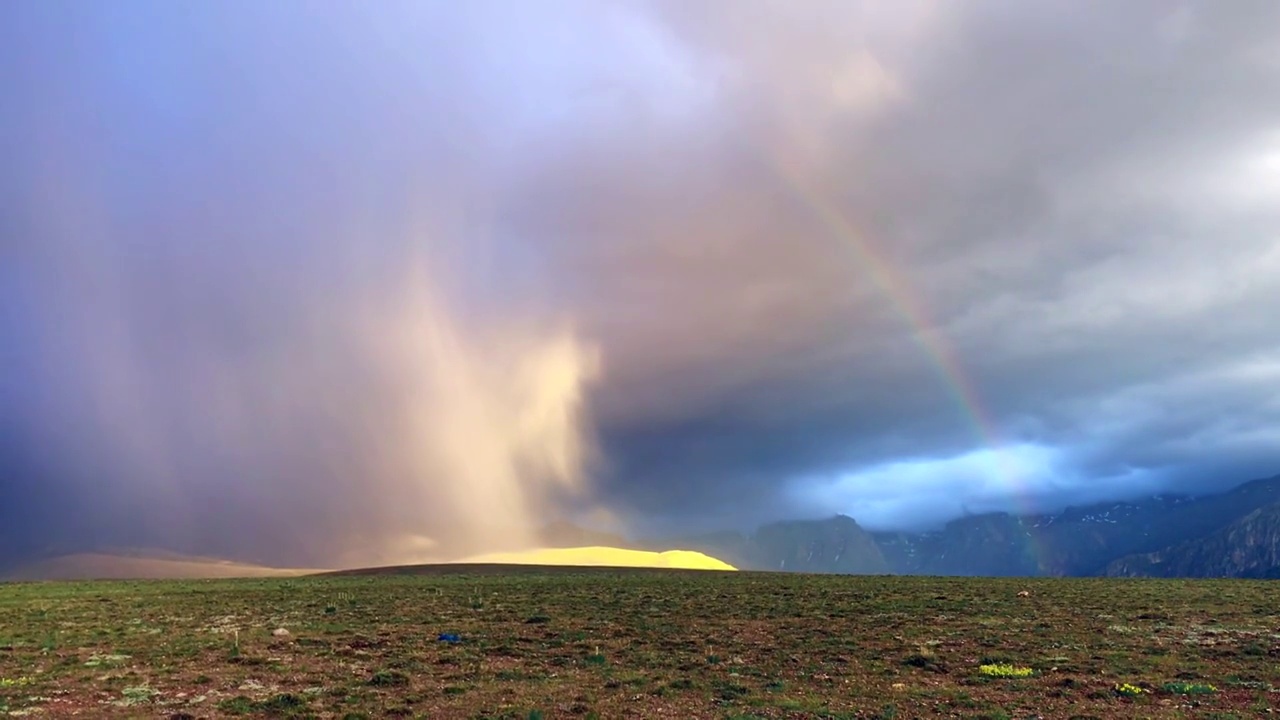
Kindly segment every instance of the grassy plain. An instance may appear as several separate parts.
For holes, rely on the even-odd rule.
[[[59,717],[565,718],[1248,718],[1280,711],[1280,586],[1267,582],[1070,579],[972,579],[577,569],[549,571],[528,568],[402,575],[190,581],[0,583],[0,714]]]

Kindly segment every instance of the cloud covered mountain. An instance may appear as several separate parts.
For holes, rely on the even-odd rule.
[[[1049,514],[1022,516],[1000,513],[979,514],[951,521],[939,530],[918,533],[892,532],[868,533],[849,517],[768,524],[749,534],[727,533],[663,540],[655,546],[689,545],[709,554],[735,558],[743,568],[763,570],[863,574],[906,574],[980,576],[1100,576],[1253,577],[1280,576],[1280,544],[1280,480],[1280,476],[1246,483],[1228,492],[1203,496],[1157,495],[1130,502],[1096,504]]]

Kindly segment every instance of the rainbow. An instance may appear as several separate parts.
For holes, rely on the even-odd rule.
[[[855,254],[855,264],[907,325],[913,339],[933,367],[942,387],[981,445],[991,451],[997,476],[1011,491],[1023,514],[1034,514],[1023,478],[1005,459],[1001,451],[1005,444],[997,424],[982,402],[979,392],[966,372],[955,347],[938,328],[923,300],[905,277],[853,224],[837,206],[805,183],[802,177],[779,158],[766,155],[766,160],[793,195],[811,211],[829,233]],[[1033,533],[1025,549],[1042,572],[1048,571],[1048,556]]]

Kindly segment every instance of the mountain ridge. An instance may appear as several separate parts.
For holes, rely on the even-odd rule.
[[[1280,475],[1246,482],[1221,493],[1195,495],[1163,493],[1132,500],[1067,507],[1056,513],[1021,515],[998,512],[970,515],[950,521],[940,529],[922,532],[868,531],[848,516],[768,523],[751,533],[721,532],[647,542],[646,547],[688,547],[726,560],[743,569],[851,574],[899,574],[981,576],[1105,576],[1115,573],[1168,572],[1168,568],[1195,577],[1262,577],[1271,571],[1280,576],[1280,559],[1268,566],[1267,544],[1273,533],[1280,538],[1280,512],[1255,512],[1280,503]],[[1178,560],[1141,561],[1137,558],[1159,553]],[[1221,534],[1247,519],[1248,527]],[[1213,552],[1239,561],[1220,561]],[[1197,550],[1197,542],[1217,551]],[[1123,558],[1131,558],[1126,565],[1112,567]]]
[[[1242,518],[1206,536],[1182,542],[1154,552],[1124,556],[1107,565],[1105,574],[1110,577],[1234,577],[1258,579],[1280,579],[1280,502],[1255,510]]]
[[[749,532],[727,531],[633,541],[619,534],[582,528],[565,521],[551,521],[536,534],[544,549],[595,546],[662,552],[676,550],[699,552],[743,570],[841,574],[896,574],[974,576],[1175,577],[1280,578],[1280,475],[1246,482],[1220,493],[1194,495],[1165,493],[1129,500],[1067,507],[1059,512],[1021,515],[998,512],[967,515],[925,532],[868,531],[853,518],[840,513],[826,518],[784,520],[764,524]],[[269,568],[246,563],[147,550],[118,549],[115,553],[85,553],[43,558],[5,572],[4,579],[64,579],[88,577],[219,577],[307,574],[307,570]]]

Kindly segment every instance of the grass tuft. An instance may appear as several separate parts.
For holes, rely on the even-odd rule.
[[[1162,689],[1167,693],[1181,695],[1210,695],[1218,692],[1218,688],[1212,684],[1200,683],[1178,682],[1170,682],[1163,685]]]
[[[979,671],[981,675],[989,677],[1000,678],[1025,678],[1034,675],[1034,670],[1030,668],[1017,666],[1010,664],[985,664],[979,666]]]
[[[370,677],[367,684],[371,686],[382,687],[400,686],[409,684],[409,679],[406,674],[398,670],[384,669],[376,672]]]
[[[1120,683],[1113,686],[1114,692],[1118,695],[1129,697],[1136,697],[1151,692],[1148,689],[1128,683]]]

